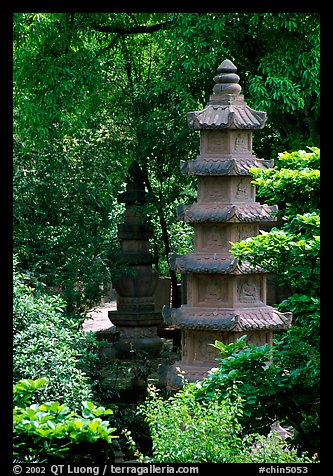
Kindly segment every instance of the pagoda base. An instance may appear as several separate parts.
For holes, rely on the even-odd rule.
[[[136,313],[113,311],[109,311],[108,316],[110,320],[116,327],[120,334],[119,339],[115,342],[114,347],[117,358],[126,359],[130,359],[134,357],[133,351],[152,355],[156,355],[161,351],[163,343],[162,339],[157,335],[158,329],[162,321],[161,312],[157,311],[147,311]]]

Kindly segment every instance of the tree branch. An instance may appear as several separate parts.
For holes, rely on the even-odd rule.
[[[104,48],[107,50],[111,49],[114,45],[122,36],[127,35],[132,35],[140,33],[151,33],[156,31],[168,29],[171,24],[171,20],[166,20],[165,22],[148,26],[144,25],[138,25],[131,27],[124,27],[117,25],[110,25],[106,26],[94,25],[93,30],[105,33],[114,33],[116,34],[110,43]]]
[[[144,33],[151,33],[156,31],[163,30],[167,29],[171,24],[171,20],[167,20],[167,21],[157,24],[146,26],[148,25],[138,25],[131,27],[124,27],[116,25],[110,25],[106,26],[94,25],[93,28],[96,31],[107,33],[116,33],[119,35],[133,34]]]

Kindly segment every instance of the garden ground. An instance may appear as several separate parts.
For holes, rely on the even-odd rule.
[[[101,304],[95,307],[87,313],[88,317],[83,324],[83,330],[87,332],[90,331],[96,332],[97,331],[108,329],[113,326],[112,322],[108,319],[108,311],[117,309],[117,304],[116,300],[112,300],[112,301]]]

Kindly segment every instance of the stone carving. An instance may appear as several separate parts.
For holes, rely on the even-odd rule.
[[[198,299],[197,303],[201,305],[203,304],[208,306],[212,306],[213,304],[218,305],[226,302],[227,297],[226,292],[225,285],[222,281],[223,277],[218,280],[215,276],[215,279],[210,276],[208,277],[204,276],[199,278],[198,278],[196,282],[198,291]]]
[[[196,359],[194,360],[200,361],[204,363],[211,363],[218,355],[218,350],[211,346],[215,341],[216,336],[212,333],[201,333],[196,346]]]
[[[259,222],[275,220],[276,205],[269,206],[255,201],[255,190],[252,184],[249,171],[251,167],[272,168],[275,162],[256,158],[252,152],[252,131],[265,127],[266,113],[250,109],[240,94],[239,77],[236,73],[237,69],[230,60],[225,60],[218,68],[218,74],[214,79],[216,83],[207,105],[202,111],[188,113],[188,125],[201,133],[200,153],[195,160],[180,163],[181,173],[198,176],[198,200],[191,205],[181,205],[177,207],[177,218],[194,225],[194,251],[181,256],[169,255],[169,262],[174,270],[187,275],[187,303],[176,309],[163,308],[163,319],[169,324],[181,329],[182,359],[168,370],[167,380],[171,386],[177,381],[175,368],[179,367],[186,372],[185,377],[190,381],[202,378],[210,368],[216,366],[214,350],[209,344],[219,339],[226,343],[235,341],[240,335],[247,334],[250,341],[259,346],[267,342],[271,345],[273,332],[282,330],[291,325],[291,313],[281,313],[266,304],[265,279],[264,269],[244,263],[240,265],[230,252],[230,242],[240,240],[259,233]]]
[[[122,251],[113,257],[127,266],[132,270],[127,274],[122,274],[118,276],[113,276],[113,285],[117,292],[117,311],[109,311],[108,316],[112,323],[117,326],[121,336],[114,346],[118,357],[123,358],[132,357],[131,350],[133,344],[137,350],[152,354],[158,353],[162,347],[162,339],[156,335],[158,328],[162,322],[162,317],[160,311],[155,311],[154,298],[154,293],[157,285],[158,275],[156,271],[152,269],[153,258],[149,251],[148,239],[152,237],[152,231],[148,223],[144,223],[143,206],[145,202],[145,189],[142,172],[137,162],[133,161],[129,167],[126,191],[118,196],[118,201],[125,204],[124,223],[118,226],[118,237],[121,241]]]
[[[233,150],[237,152],[248,152],[249,150],[249,134],[243,135],[245,134],[239,133],[238,133],[234,139],[234,145]]]
[[[266,113],[256,111],[240,103],[240,100],[234,100],[239,103],[232,105],[228,104],[216,107],[216,106],[212,104],[205,108],[202,112],[196,113],[189,113],[188,125],[194,129],[194,130],[228,128],[237,129],[260,129],[264,127],[266,117]]]
[[[228,253],[216,253],[212,254],[199,252],[201,253],[188,253],[185,255],[170,254],[169,262],[172,269],[180,273],[194,273],[227,274],[237,274],[263,272],[264,270],[258,266],[253,266],[246,262],[239,264],[238,260],[234,258]]]
[[[207,231],[207,236],[206,247],[208,248],[212,248],[215,250],[221,247],[223,247],[223,245],[221,241],[221,234],[219,231],[218,226],[214,225]]]
[[[241,178],[239,182],[238,183],[235,196],[236,198],[241,199],[248,198],[249,194],[249,184],[245,182],[244,178]]]
[[[258,234],[257,228],[258,230],[258,228],[256,224],[252,225],[253,224],[247,226],[241,225],[236,225],[236,232],[235,239],[231,241],[242,241],[249,237],[254,236]]]
[[[208,330],[231,331],[241,332],[249,329],[262,330],[272,330],[279,331],[290,325],[292,314],[289,312],[281,313],[269,306],[263,306],[259,308],[246,309],[242,308],[233,309],[213,308],[206,309],[198,307],[192,307],[184,304],[181,308],[169,310],[165,309],[164,314],[165,321],[182,329]]]
[[[228,144],[218,131],[210,131],[210,134],[209,139],[207,136],[202,138],[201,144],[203,152],[210,155],[218,155],[222,153],[227,153],[229,149]]]
[[[257,302],[259,298],[259,294],[255,280],[252,278],[248,277],[240,283],[239,290],[239,294],[238,299],[240,303],[253,303]]]

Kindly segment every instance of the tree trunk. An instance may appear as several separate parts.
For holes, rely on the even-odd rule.
[[[171,269],[169,263],[169,253],[171,252],[168,233],[166,224],[165,220],[161,206],[158,206],[158,211],[162,234],[164,246],[168,264],[171,281],[171,289],[172,293],[171,295],[172,307],[180,307],[181,303],[180,302],[180,297],[178,291],[178,286],[176,272]]]
[[[144,171],[146,185],[148,190],[156,205],[160,223],[165,252],[168,264],[171,281],[171,305],[176,308],[181,306],[180,297],[178,291],[178,286],[176,272],[170,268],[169,259],[169,253],[171,252],[169,236],[161,202],[157,198],[153,191],[149,180],[147,170]]]

